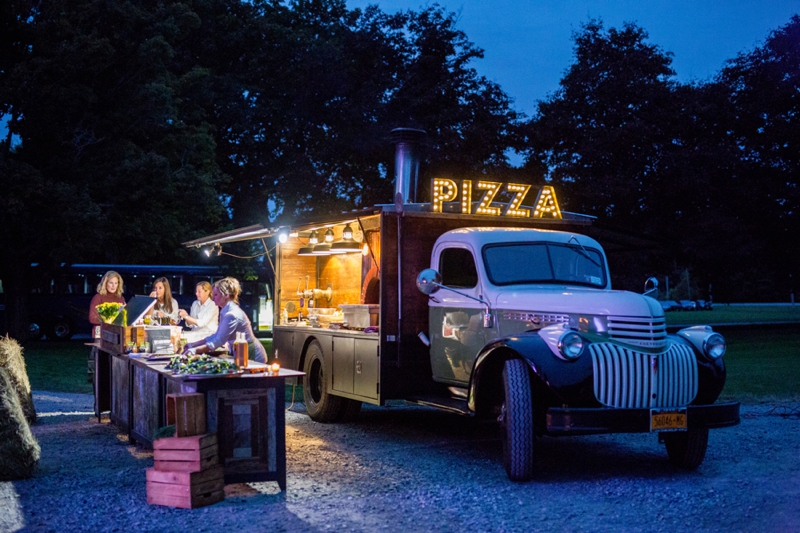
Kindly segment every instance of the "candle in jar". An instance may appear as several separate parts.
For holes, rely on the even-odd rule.
[[[277,363],[273,363],[270,367],[271,372],[274,374],[278,374],[280,369],[280,365],[276,362]]]

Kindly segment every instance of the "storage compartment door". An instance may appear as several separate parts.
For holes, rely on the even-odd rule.
[[[379,343],[377,338],[375,339],[355,339],[354,361],[354,394],[378,400],[379,361]]]
[[[332,339],[332,390],[346,393],[353,394],[354,390],[354,339],[350,338],[336,337]]]

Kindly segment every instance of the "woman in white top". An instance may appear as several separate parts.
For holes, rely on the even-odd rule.
[[[186,326],[190,328],[193,335],[197,338],[204,338],[217,330],[218,325],[219,309],[211,298],[212,286],[207,280],[197,283],[195,292],[197,299],[192,305],[190,313],[182,309],[179,311],[179,315],[185,322]]]
[[[187,344],[183,353],[207,353],[227,343],[233,343],[237,333],[242,332],[248,344],[249,358],[262,363],[267,363],[267,354],[262,344],[256,339],[249,319],[238,304],[238,298],[241,293],[241,286],[236,278],[226,277],[214,283],[212,291],[212,297],[215,304],[221,308],[218,327],[215,333],[203,339]]]

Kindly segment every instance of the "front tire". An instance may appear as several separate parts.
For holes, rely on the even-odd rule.
[[[504,466],[510,481],[528,481],[533,477],[534,469],[534,426],[532,390],[529,373],[525,362],[519,359],[506,360],[503,371],[504,401],[500,415],[504,455]]]
[[[665,444],[670,461],[676,467],[688,470],[693,470],[697,469],[704,459],[707,449],[709,431],[708,428],[696,429],[685,432],[673,432],[661,434]]]
[[[310,417],[317,422],[331,422],[336,420],[341,410],[341,397],[332,395],[328,392],[326,379],[324,373],[324,358],[322,349],[318,341],[312,341],[307,348],[304,367],[305,375],[303,379],[303,391],[306,409]]]
[[[38,322],[31,322],[28,327],[28,333],[27,337],[29,341],[30,340],[36,341],[41,340],[44,335],[44,331]]]

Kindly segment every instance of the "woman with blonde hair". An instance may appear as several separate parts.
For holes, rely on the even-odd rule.
[[[126,303],[123,294],[123,282],[121,277],[116,271],[107,271],[97,286],[97,293],[92,299],[90,303],[89,314],[89,321],[94,326],[99,326],[102,322],[96,307],[103,303],[119,303],[124,305]],[[96,339],[100,335],[95,335]]]
[[[187,344],[184,353],[207,353],[228,343],[232,344],[236,337],[236,333],[243,333],[248,346],[249,358],[262,363],[267,363],[267,354],[263,346],[255,336],[249,319],[239,305],[239,296],[241,292],[241,285],[237,279],[230,277],[226,277],[214,283],[212,290],[212,297],[215,304],[221,308],[218,328],[215,333],[203,339]]]
[[[197,300],[192,304],[190,313],[183,309],[179,310],[179,315],[191,330],[189,338],[193,340],[207,337],[216,331],[218,326],[219,309],[216,305],[211,297],[212,287],[208,281],[203,281],[196,284],[196,293]]]

